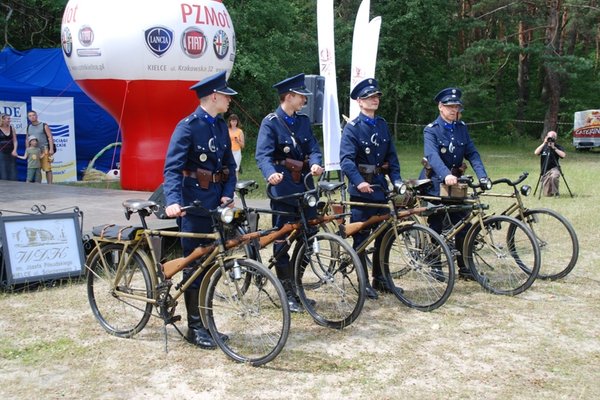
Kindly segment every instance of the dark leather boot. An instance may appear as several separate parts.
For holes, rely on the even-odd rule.
[[[373,300],[378,299],[378,295],[377,293],[371,285],[369,281],[369,271],[367,265],[367,261],[368,262],[366,254],[364,252],[360,254],[359,258],[361,262],[361,267],[362,267],[365,274],[366,280],[365,293],[367,297],[368,298]]]
[[[299,313],[304,312],[304,309],[296,294],[293,283],[293,274],[292,269],[289,264],[289,258],[280,256],[275,266],[276,274],[282,285],[285,291],[290,312]],[[285,246],[285,243],[280,243],[276,242],[274,245],[274,254],[278,253],[281,246]]]
[[[203,349],[210,349],[208,350],[216,349],[216,344],[207,329],[203,325],[199,312],[198,299],[199,293],[199,289],[187,289],[184,293],[184,298],[186,307],[188,322],[187,340],[191,343]]]
[[[305,311],[301,303],[297,299],[291,280],[286,279],[281,281],[286,294],[288,304],[290,311],[296,313],[301,313]]]
[[[455,244],[456,248],[460,253],[456,257],[457,261],[459,278],[466,280],[471,280],[469,281],[475,280],[475,278],[469,267],[466,266],[464,261],[463,254],[462,255],[465,236],[457,236],[455,239]]]

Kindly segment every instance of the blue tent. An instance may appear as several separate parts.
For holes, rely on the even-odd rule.
[[[78,179],[82,178],[83,171],[87,168],[91,160],[106,146],[120,140],[118,125],[112,117],[84,93],[72,78],[65,63],[61,49],[33,49],[21,52],[10,48],[4,48],[0,53],[0,99],[7,101],[24,101],[31,110],[31,97],[39,96],[54,97],[73,97],[74,101],[76,150]],[[94,168],[105,172],[116,167],[115,163],[119,162],[120,155],[117,149],[117,155],[109,151],[94,162]],[[25,177],[26,162],[18,160],[19,177],[22,181]],[[24,149],[25,137],[19,137],[19,149]]]

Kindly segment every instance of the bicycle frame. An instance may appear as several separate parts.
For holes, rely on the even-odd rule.
[[[100,250],[103,245],[110,244],[119,244],[123,246],[123,255],[119,262],[111,290],[123,298],[146,302],[156,306],[161,306],[159,294],[162,285],[166,283],[167,291],[171,288],[170,280],[173,275],[181,270],[191,262],[204,256],[204,260],[186,280],[175,285],[175,291],[172,295],[173,305],[198,277],[202,272],[207,271],[200,285],[200,298],[204,299],[210,278],[218,268],[223,268],[228,260],[240,258],[235,256],[225,256],[226,251],[245,244],[260,237],[269,231],[253,232],[235,239],[225,241],[220,232],[206,233],[176,232],[165,230],[156,230],[144,228],[138,232],[135,239],[129,240],[115,239],[96,237],[92,238],[95,244],[94,248],[88,257],[90,258],[96,253],[100,253],[103,266],[108,264]],[[211,245],[199,247],[167,274],[157,257],[158,251],[154,242],[154,237],[168,237],[206,239],[214,241]],[[139,254],[145,264],[154,268],[148,268],[153,286],[153,298],[139,296],[119,290],[114,284],[120,281],[133,254]],[[201,319],[206,323],[205,306],[201,304]],[[142,225],[146,226],[144,215],[140,214]],[[236,291],[241,290],[236,284]],[[90,268],[89,273],[95,273]],[[241,291],[238,295],[243,298]]]

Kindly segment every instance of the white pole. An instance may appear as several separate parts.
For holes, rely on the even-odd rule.
[[[333,0],[317,0],[317,19],[320,74],[325,77],[324,92],[323,115],[324,152],[325,170],[328,171],[340,170],[339,147],[341,139],[341,130],[337,92],[336,69],[335,65],[334,34],[334,25]]]

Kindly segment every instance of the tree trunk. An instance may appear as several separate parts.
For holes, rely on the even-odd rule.
[[[518,66],[517,87],[518,85],[517,114],[517,119],[520,121],[524,119],[526,107],[529,101],[529,64],[530,60],[527,51],[531,38],[531,33],[527,31],[528,25],[523,21],[519,21],[519,46],[521,50],[519,55]],[[518,128],[521,133],[523,130],[522,122],[518,122]]]
[[[544,130],[540,134],[541,139],[550,130],[556,130],[558,125],[558,116],[560,108],[560,104],[561,86],[559,74],[555,69],[552,60],[560,55],[560,32],[559,13],[561,2],[560,0],[547,0],[547,26],[545,34],[545,42],[547,59],[543,66],[543,70],[545,74],[544,78],[543,93],[547,101],[548,106],[544,121]]]

